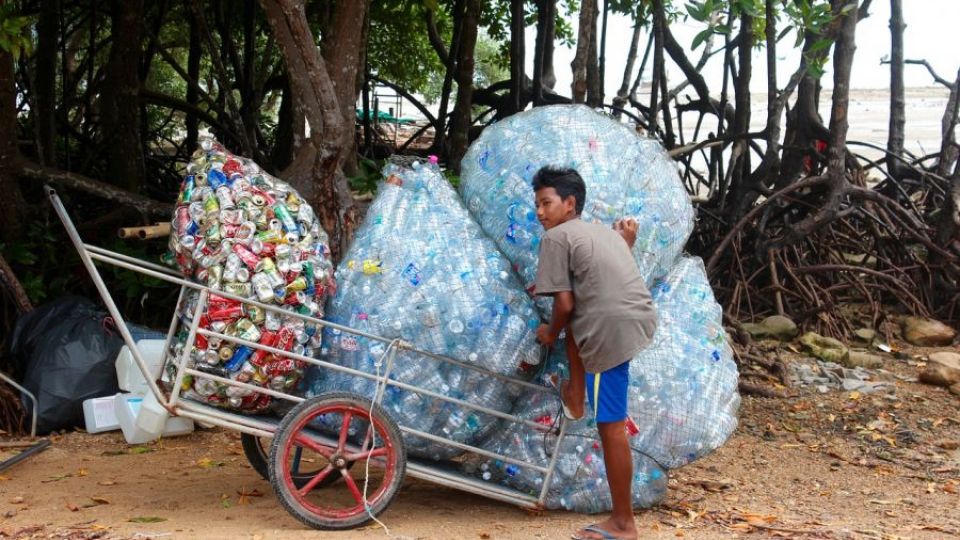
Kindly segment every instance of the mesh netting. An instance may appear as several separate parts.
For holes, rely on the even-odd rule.
[[[327,306],[327,320],[390,338],[403,338],[419,349],[482,366],[485,370],[506,375],[522,375],[521,366],[531,367],[539,362],[539,350],[533,335],[540,318],[506,260],[472,220],[457,195],[436,166],[415,161],[394,161],[385,168],[383,182],[353,243],[337,270],[338,291]],[[397,358],[391,378],[504,412],[513,405],[508,387],[496,378],[414,354],[402,353]],[[460,442],[472,442],[485,435],[498,424],[494,418],[404,390],[389,387],[383,404],[400,424]],[[384,345],[338,332],[328,332],[323,350],[332,362],[373,373]],[[374,384],[362,378],[317,369],[309,379],[312,394],[330,389],[347,390],[372,397]],[[459,451],[423,440],[408,439],[409,453],[437,459],[455,456]]]

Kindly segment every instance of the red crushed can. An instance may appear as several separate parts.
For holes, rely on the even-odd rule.
[[[257,342],[261,345],[273,347],[277,342],[279,338],[279,333],[267,330],[263,330],[261,334],[261,339]],[[258,367],[264,367],[264,361],[267,356],[271,354],[268,351],[257,349],[249,359],[250,363]]]
[[[234,253],[253,271],[260,261],[260,257],[259,257],[242,244],[237,243],[232,246]]]
[[[209,318],[213,321],[232,321],[238,319],[243,316],[243,310],[241,305],[237,304],[232,306],[219,307],[215,309],[211,307],[211,308],[208,312]]]
[[[295,336],[293,331],[287,327],[282,327],[279,331],[277,340],[275,343],[275,348],[286,351],[289,351],[293,344],[294,338]]]

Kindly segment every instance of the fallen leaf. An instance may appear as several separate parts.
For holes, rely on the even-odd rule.
[[[232,505],[232,503],[229,495],[224,493],[220,495],[221,505],[225,508],[230,508]]]
[[[117,482],[115,481],[109,480],[107,481],[101,481],[97,482],[98,485],[105,486],[113,486],[117,484]]]
[[[153,448],[142,446],[138,446],[129,449],[129,454],[143,454],[153,452],[154,450]]]
[[[87,469],[81,468],[78,471],[77,476],[80,477],[84,477],[88,475],[88,473]]]
[[[249,497],[261,497],[264,495],[256,489],[246,492],[245,487],[236,492],[239,495],[237,503],[240,505],[249,504]]]
[[[91,496],[90,499],[94,502],[105,505],[107,504],[111,504],[109,500],[103,497],[97,496]]]
[[[480,531],[479,536],[481,539],[490,539],[491,537],[491,535],[489,533],[485,532],[481,532]]]
[[[224,462],[220,461],[215,461],[208,457],[204,457],[196,462],[200,467],[205,468],[221,467],[224,466]]]
[[[77,505],[70,503],[66,503],[65,506],[68,509],[72,512],[76,512],[79,511],[79,507]]]
[[[11,504],[23,504],[25,499],[21,496],[17,496],[10,500]]]
[[[67,473],[65,474],[55,475],[50,477],[46,480],[43,480],[40,482],[44,483],[48,483],[52,482],[59,481],[65,478],[72,477],[72,473]]]
[[[10,479],[10,477],[6,476],[0,475],[0,481],[5,481]]]
[[[139,517],[134,517],[127,520],[128,522],[139,523],[157,523],[166,521],[168,519],[164,518],[155,516],[137,516]]]
[[[862,394],[858,391],[854,391],[850,393],[849,398],[851,400],[859,400],[862,396]]]

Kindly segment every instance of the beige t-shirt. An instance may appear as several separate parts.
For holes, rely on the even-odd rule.
[[[627,244],[619,234],[608,226],[584,222],[580,219],[573,219],[549,230],[542,236],[535,290],[537,295],[548,295],[563,291],[572,291],[575,298],[575,306],[571,321],[571,326],[586,372],[598,373],[619,365],[630,359],[651,342],[656,326],[656,312],[650,295]]]

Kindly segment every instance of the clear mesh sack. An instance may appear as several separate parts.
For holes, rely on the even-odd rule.
[[[714,299],[700,258],[682,257],[666,277],[655,281],[652,292],[658,313],[658,329],[652,344],[632,360],[630,370],[628,437],[634,456],[633,498],[635,507],[652,506],[666,494],[666,470],[684,465],[719,447],[736,428],[739,399],[737,392],[737,370],[721,324],[722,312]],[[557,470],[552,480],[547,503],[549,508],[561,508],[588,513],[608,511],[611,507],[596,424],[588,407],[586,418],[568,426],[568,434],[558,454]],[[524,427],[512,425],[483,441],[483,448],[546,466],[555,441]],[[462,470],[490,481],[500,482],[523,491],[538,493],[542,485],[542,474],[525,468],[483,459],[473,459],[463,464]],[[559,400],[556,394],[530,391],[517,398],[513,414],[549,426],[559,419]],[[538,379],[544,383],[556,373],[563,380],[569,376],[563,343],[557,343]]]
[[[535,280],[542,227],[537,220],[531,183],[534,174],[545,165],[572,167],[583,177],[588,191],[582,219],[609,224],[620,218],[635,218],[639,224],[639,233],[633,251],[642,275],[649,286],[654,278],[665,275],[683,248],[693,228],[694,213],[674,163],[656,140],[642,138],[625,125],[582,105],[558,105],[536,108],[511,116],[486,128],[462,160],[460,191],[470,212],[516,267],[526,288],[531,288]]]
[[[310,205],[288,184],[266,173],[253,161],[232,154],[212,138],[204,138],[192,158],[180,190],[173,218],[167,260],[186,276],[220,292],[279,306],[290,312],[322,318],[324,302],[334,283],[327,236]],[[198,327],[308,356],[318,353],[321,336],[314,325],[211,293]],[[283,392],[295,392],[302,377],[303,362],[227,342],[198,335],[190,352],[190,367],[219,376]],[[261,412],[271,405],[271,397],[254,391],[189,376],[184,380],[188,396],[212,405],[250,413]],[[199,293],[191,289],[177,308],[182,324],[174,345],[175,359],[183,354]],[[169,380],[175,380],[176,366],[172,360],[166,367]]]
[[[408,166],[391,164],[383,171],[386,181],[382,183],[364,221],[337,271],[338,290],[327,306],[327,320],[392,339],[401,338],[413,344],[416,348],[480,366],[489,372],[522,376],[539,363],[539,350],[534,333],[540,318],[507,261],[471,218],[451,186],[435,165],[415,162]],[[513,398],[504,382],[491,376],[410,353],[399,353],[390,378],[500,411],[510,410]],[[498,424],[495,418],[405,390],[388,387],[383,404],[400,424],[467,444],[480,439]],[[371,373],[384,368],[376,364],[386,346],[337,331],[327,332],[323,349],[329,361]],[[311,394],[337,389],[373,396],[374,384],[364,378],[317,369],[308,377]],[[441,460],[461,453],[457,450],[421,439],[407,438],[408,453]]]

